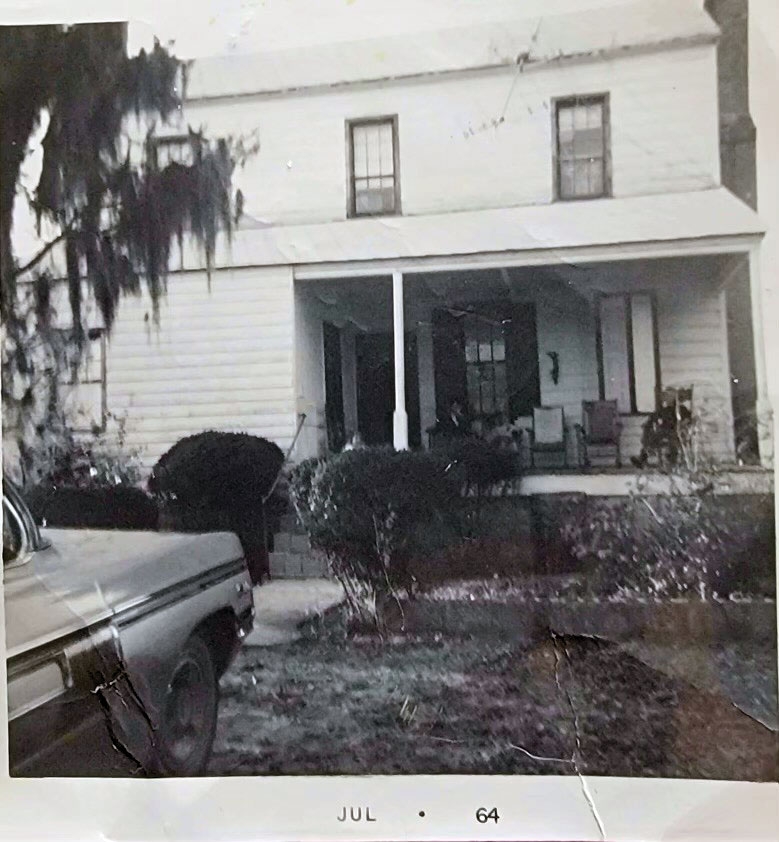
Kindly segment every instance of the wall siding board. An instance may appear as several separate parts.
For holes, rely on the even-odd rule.
[[[124,300],[108,345],[108,410],[126,418],[126,446],[140,449],[145,468],[150,468],[161,454],[182,437],[209,429],[244,431],[273,439],[282,446],[291,442],[295,424],[293,279],[291,267],[215,272],[209,296],[205,273],[174,274],[169,278],[167,294],[160,309],[159,325],[151,323],[151,304],[145,297]]]

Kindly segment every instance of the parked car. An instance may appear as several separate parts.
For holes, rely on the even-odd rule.
[[[3,490],[3,570],[5,599],[10,771],[14,776],[196,775],[206,770],[216,729],[219,678],[232,661],[254,618],[252,587],[240,543],[233,533],[187,534],[110,530],[38,529],[17,487],[5,480]]]

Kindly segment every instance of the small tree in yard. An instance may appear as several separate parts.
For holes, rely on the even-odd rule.
[[[292,500],[314,548],[327,555],[333,574],[344,587],[351,606],[360,618],[376,627],[382,623],[380,603],[388,597],[397,601],[399,589],[412,593],[413,583],[409,568],[412,558],[427,555],[440,549],[457,536],[462,478],[451,467],[451,461],[433,454],[401,452],[380,448],[346,452],[323,459],[304,462],[294,472],[291,479]]]
[[[235,162],[248,152],[241,141],[209,142],[201,133],[191,132],[192,162],[159,165],[152,141],[154,121],[166,122],[182,108],[184,65],[160,46],[131,58],[127,54],[125,24],[101,24],[0,27],[0,225],[0,267],[2,338],[2,396],[5,427],[15,431],[22,460],[44,431],[60,422],[63,413],[58,388],[63,367],[76,365],[85,344],[84,299],[91,294],[106,328],[110,331],[122,295],[148,290],[156,319],[158,303],[164,292],[172,241],[187,232],[202,247],[210,273],[219,229],[229,236],[238,210],[230,183]],[[50,233],[33,256],[21,264],[14,254],[12,236],[14,206],[24,200]],[[66,334],[55,328],[54,288],[59,279],[38,270],[44,259],[60,247],[65,253],[63,272],[73,326]],[[21,173],[31,139],[44,126],[42,169],[36,186],[29,191],[22,182]],[[138,144],[127,134],[128,116],[146,117],[152,126],[147,142]]]
[[[773,495],[723,495],[717,493],[721,469],[709,453],[700,419],[695,417],[680,433],[677,461],[642,477],[626,499],[591,501],[575,516],[561,523],[560,530],[573,555],[589,567],[596,592],[617,597],[638,595],[659,598],[690,597],[703,600],[726,597],[739,592],[774,591],[770,581],[774,570],[774,534]],[[666,487],[657,493],[650,486],[661,481]]]

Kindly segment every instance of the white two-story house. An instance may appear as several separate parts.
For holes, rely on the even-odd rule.
[[[709,446],[723,461],[737,464],[737,432],[733,410],[761,420],[768,414],[758,258],[763,227],[754,210],[722,182],[719,27],[700,1],[637,0],[549,16],[516,17],[505,21],[320,46],[198,60],[190,70],[182,123],[215,136],[257,136],[261,148],[235,176],[247,209],[230,244],[222,243],[210,283],[195,249],[176,255],[157,327],[146,299],[124,300],[109,340],[101,343],[101,412],[127,416],[127,442],[142,449],[149,466],[180,437],[206,429],[246,430],[290,447],[302,422],[293,453],[296,460],[338,448],[357,431],[367,443],[426,448],[429,428],[458,400],[473,418],[525,423],[537,406],[562,407],[569,429],[581,422],[583,401],[616,399],[622,420],[622,455],[638,453],[643,423],[665,387],[693,387],[695,411],[705,418]],[[186,138],[172,132],[159,142],[169,156],[186,155]],[[759,456],[766,465],[772,457],[768,424],[757,423]],[[568,466],[577,466],[576,437],[569,436]],[[737,387],[743,377],[752,385],[746,396]]]

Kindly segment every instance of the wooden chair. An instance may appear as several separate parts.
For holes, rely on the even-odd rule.
[[[532,426],[528,431],[531,466],[535,467],[535,458],[537,453],[552,454],[563,454],[563,465],[567,466],[567,434],[563,407],[537,407],[533,408]]]
[[[591,450],[603,448],[614,452],[617,467],[621,467],[621,455],[620,444],[622,425],[616,400],[582,401],[582,424],[576,426],[584,465],[589,467],[591,463],[590,456]]]

